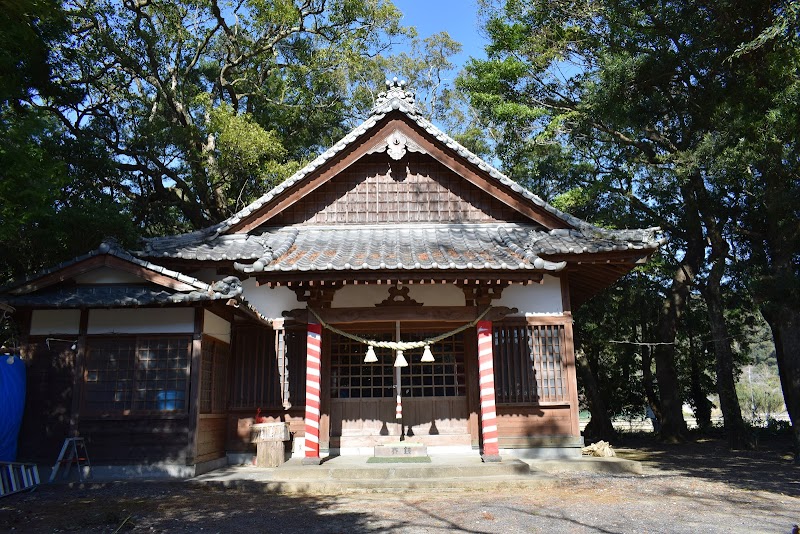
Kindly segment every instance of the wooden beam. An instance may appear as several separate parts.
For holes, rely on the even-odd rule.
[[[189,404],[189,437],[186,454],[186,459],[187,465],[193,465],[198,452],[198,443],[197,436],[199,423],[200,411],[199,407],[200,399],[200,391],[202,356],[202,335],[204,327],[204,309],[199,306],[195,308],[194,327],[190,350],[190,361],[191,361],[189,394],[187,397]]]
[[[433,306],[427,307],[388,306],[380,307],[313,309],[321,319],[329,324],[351,324],[390,321],[413,322],[444,322],[467,323],[475,320],[485,308],[473,306]],[[495,321],[500,320],[510,314],[519,312],[516,308],[494,307],[483,317]],[[315,322],[316,318],[305,309],[297,309],[283,315],[302,323]]]

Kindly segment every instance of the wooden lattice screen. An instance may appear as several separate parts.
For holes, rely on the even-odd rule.
[[[230,403],[230,409],[283,409],[284,395],[281,390],[279,364],[275,352],[274,332],[267,328],[252,326],[240,326],[236,329],[233,347],[233,358]],[[305,364],[306,358],[304,329],[296,330],[288,329],[284,331],[283,340],[285,348],[285,364],[288,368],[289,402],[296,407],[305,403]]]
[[[184,336],[121,336],[90,339],[87,344],[84,399],[83,397],[84,414],[114,414],[144,412],[186,412],[187,403],[190,339]]]
[[[497,404],[514,404],[562,402],[568,399],[565,385],[566,379],[566,371],[564,365],[564,325],[556,325],[496,324],[494,328],[494,363],[496,398]]]
[[[224,412],[226,408],[226,393],[228,361],[230,356],[230,345],[207,336],[203,338],[202,349],[200,399],[200,413],[217,413]]]

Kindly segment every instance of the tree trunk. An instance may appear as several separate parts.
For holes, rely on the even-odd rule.
[[[784,400],[792,425],[793,444],[796,464],[800,465],[800,305],[800,282],[798,278],[797,251],[800,247],[800,225],[798,221],[796,200],[800,193],[795,176],[783,166],[772,168],[768,165],[768,171],[763,173],[766,240],[754,242],[754,250],[758,250],[756,246],[765,244],[764,258],[769,274],[757,283],[759,301],[762,312],[772,331]],[[774,143],[770,148],[770,163],[782,161],[783,147]]]
[[[695,347],[690,347],[691,374],[690,383],[691,398],[695,408],[695,415],[697,426],[701,432],[707,432],[711,427],[711,415],[712,403],[708,400],[707,395],[702,383],[702,370]]]
[[[656,394],[652,369],[652,352],[651,347],[647,345],[642,345],[642,380],[646,398],[648,405],[653,413],[653,419],[654,431],[660,433],[660,422],[662,419],[660,404],[658,397]],[[647,336],[643,333],[647,331],[643,323],[642,328],[642,337],[644,340]]]
[[[751,435],[743,419],[735,385],[733,354],[727,327],[724,317],[720,285],[725,266],[726,253],[724,257],[718,257],[714,263],[703,293],[706,304],[711,332],[714,343],[717,390],[720,401],[720,408],[723,415],[725,432],[731,449],[751,449],[755,446]]]
[[[680,317],[686,305],[690,286],[695,274],[694,270],[684,261],[679,265],[673,278],[673,283],[663,304],[658,326],[659,340],[660,344],[655,347],[653,354],[656,364],[656,376],[659,394],[661,414],[660,420],[661,426],[660,437],[667,441],[674,442],[684,440],[687,430],[686,423],[683,417],[681,391],[675,366],[675,341]]]
[[[706,305],[711,332],[714,344],[717,390],[720,400],[720,406],[723,416],[725,432],[731,449],[752,449],[755,445],[742,417],[741,410],[735,387],[734,358],[724,313],[721,288],[721,284],[726,268],[726,264],[730,251],[730,247],[722,232],[722,225],[714,215],[713,210],[719,204],[711,199],[707,188],[700,176],[695,175],[692,182],[700,199],[701,216],[705,223],[707,235],[712,247],[711,260],[712,264],[708,279],[702,292]]]
[[[776,356],[785,403],[792,425],[792,437],[796,464],[800,465],[800,310],[785,306],[764,309],[763,314],[771,328],[775,344]]]
[[[586,434],[591,434],[592,438],[600,439],[610,441],[617,437],[604,400],[598,386],[597,381],[592,370],[585,352],[580,348],[576,347],[575,352],[576,364],[577,370],[583,384],[589,410],[591,414],[590,426],[587,426]]]

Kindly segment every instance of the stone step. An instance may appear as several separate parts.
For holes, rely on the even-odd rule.
[[[369,479],[273,480],[258,480],[238,478],[226,479],[204,479],[200,477],[191,480],[190,483],[207,485],[212,487],[233,488],[249,492],[321,494],[402,492],[406,493],[418,490],[457,491],[487,491],[516,489],[527,490],[534,488],[551,487],[558,481],[554,476],[541,473],[522,475],[500,475],[468,477],[387,479],[383,480]]]
[[[421,463],[405,464],[379,464],[349,465],[345,468],[337,466],[329,466],[324,463],[318,466],[310,465],[299,465],[293,460],[276,469],[272,475],[274,479],[297,481],[304,480],[322,480],[326,479],[337,480],[382,480],[443,478],[524,475],[530,474],[530,468],[527,463],[513,459],[497,463],[473,463],[461,465],[437,465]]]

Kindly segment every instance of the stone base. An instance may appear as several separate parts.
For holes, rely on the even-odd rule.
[[[495,455],[481,454],[481,458],[484,463],[494,463],[501,462],[502,460],[500,455]]]
[[[319,457],[304,457],[301,461],[302,465],[320,465],[321,463],[321,458]]]
[[[374,447],[374,457],[423,457],[428,456],[427,448],[424,444],[418,443],[412,443],[403,443],[379,445]]]

